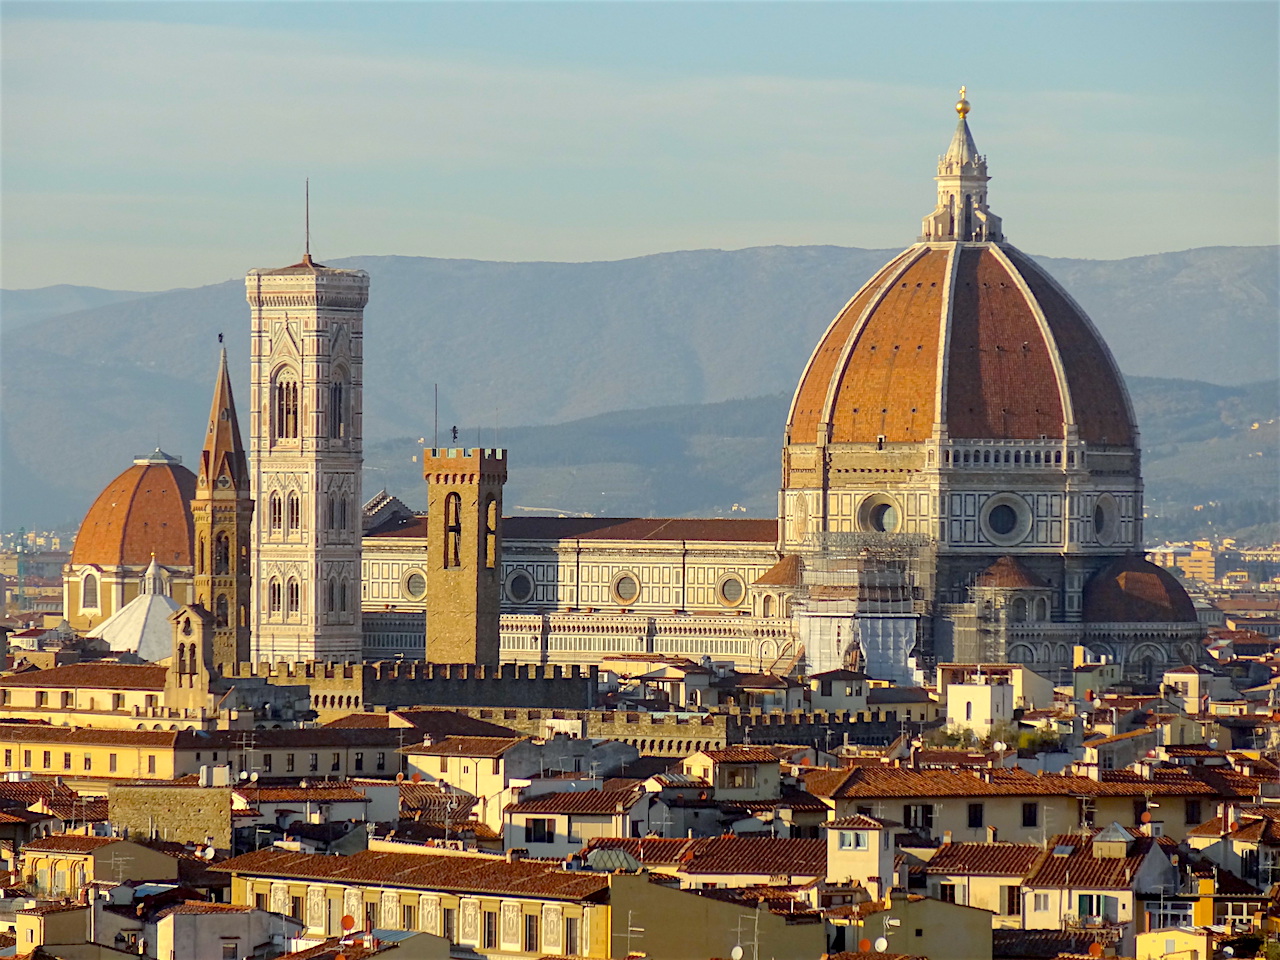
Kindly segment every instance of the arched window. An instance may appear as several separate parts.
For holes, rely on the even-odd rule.
[[[344,578],[339,585],[338,598],[338,611],[345,613],[348,607],[348,581]]]
[[[1013,602],[1013,622],[1025,622],[1027,618],[1027,602],[1025,598],[1019,597]]]
[[[98,582],[96,577],[91,573],[86,573],[82,582],[82,607],[95,608],[99,606],[98,589]]]
[[[271,613],[276,614],[280,613],[282,608],[282,593],[280,581],[277,579],[271,579],[269,587],[269,609]]]
[[[345,496],[339,496],[337,504],[338,522],[338,529],[343,530],[348,529],[348,519],[347,500]]]
[[[215,616],[215,626],[219,628],[226,628],[229,624],[229,610],[228,599],[225,594],[219,594],[216,599],[214,612]]]
[[[287,612],[292,614],[300,612],[300,588],[298,580],[292,578],[288,581],[287,588]]]
[[[965,705],[965,721],[971,721],[972,719],[973,705],[971,701],[967,701]]]
[[[1048,603],[1046,599],[1042,597],[1037,599],[1035,604],[1036,616],[1036,621],[1044,621],[1048,620]]]
[[[329,390],[329,421],[328,434],[331,439],[344,439],[347,435],[346,389],[344,383],[340,378],[331,383]]]
[[[242,603],[239,608],[239,627],[248,627],[248,606]]]
[[[275,400],[273,407],[275,434],[276,439],[297,439],[299,435],[299,408],[298,401],[299,395],[297,382],[291,378],[285,377],[278,380],[275,385]]]
[[[199,537],[196,553],[196,574],[204,574],[206,567],[205,554],[207,545],[204,537]]]
[[[300,499],[297,493],[290,493],[288,496],[288,532],[298,532],[301,528],[301,518]]]
[[[273,492],[270,497],[269,510],[269,518],[270,528],[272,532],[278,532],[282,530],[283,524],[283,520],[282,501],[279,493]]]
[[[331,530],[335,529],[336,524],[335,499],[331,494],[326,497],[326,529]]]
[[[491,569],[495,568],[497,564],[498,543],[497,538],[498,512],[496,498],[491,496],[487,499],[486,510],[485,551],[485,566]]]
[[[770,594],[763,597],[762,604],[762,614],[764,618],[769,618],[773,616],[773,598]]]
[[[457,492],[452,492],[445,497],[444,558],[444,564],[446,568],[460,566],[460,556],[462,533],[461,510],[461,497]]]
[[[212,570],[214,575],[225,575],[229,573],[230,565],[230,543],[229,536],[224,532],[219,532],[215,538]]]

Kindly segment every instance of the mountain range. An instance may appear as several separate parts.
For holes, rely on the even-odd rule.
[[[508,505],[566,512],[645,514],[773,513],[784,403],[812,348],[837,310],[894,251],[831,247],[766,247],[735,251],[689,251],[598,263],[507,263],[403,257],[354,257],[330,265],[369,270],[372,294],[365,316],[365,393],[366,491],[385,487],[416,501],[410,447],[460,425],[460,443],[501,443],[513,449]],[[191,463],[198,451],[217,362],[217,333],[224,334],[246,423],[249,315],[241,279],[203,287],[146,294],[64,286],[2,293],[0,522],[5,528],[77,524],[93,496],[136,455],[160,446]],[[1171,515],[1213,501],[1274,500],[1276,389],[1271,383],[1280,353],[1277,247],[1202,248],[1115,261],[1039,259],[1090,313],[1129,378],[1142,429],[1149,500]]]

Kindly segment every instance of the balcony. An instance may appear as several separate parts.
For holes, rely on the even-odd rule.
[[[1064,929],[1088,934],[1101,943],[1118,943],[1123,937],[1126,923],[1110,920],[1100,915],[1089,915],[1063,914]]]

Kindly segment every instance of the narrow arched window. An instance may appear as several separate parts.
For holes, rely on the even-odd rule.
[[[286,377],[278,380],[275,386],[275,401],[273,408],[275,435],[277,439],[297,439],[299,435],[299,394],[298,385],[295,380]]]
[[[282,593],[281,584],[278,579],[272,579],[269,586],[269,608],[271,613],[276,614],[280,613],[282,608]]]
[[[486,508],[485,553],[485,564],[487,568],[493,569],[497,566],[498,539],[497,535],[498,517],[497,501],[495,497],[491,496],[487,499]]]
[[[767,595],[763,597],[762,606],[762,614],[764,618],[770,618],[773,614],[773,596]]]
[[[301,516],[300,499],[297,493],[290,493],[288,497],[288,532],[298,532],[301,528]]]
[[[335,498],[332,495],[326,496],[326,529],[331,530],[335,529],[336,523]]]
[[[1035,608],[1036,612],[1036,618],[1039,622],[1048,620],[1048,604],[1046,599],[1042,597],[1036,600]]]
[[[461,497],[457,492],[452,492],[445,497],[444,562],[445,567],[460,567],[460,559],[462,532],[461,509]]]
[[[338,602],[338,606],[339,612],[346,613],[348,606],[348,581],[344,578],[339,585]]]
[[[336,580],[330,579],[327,584],[326,606],[327,612],[333,613],[336,609],[336,601],[337,585]]]
[[[206,564],[205,555],[207,547],[206,541],[204,537],[200,537],[198,541],[196,553],[196,574],[204,574],[206,569]]]
[[[269,512],[269,516],[270,528],[272,532],[281,532],[283,525],[282,499],[278,493],[273,492],[270,497]]]
[[[1013,618],[1014,622],[1025,622],[1027,618],[1027,602],[1025,598],[1018,597],[1013,604]]]
[[[287,586],[287,612],[292,614],[300,612],[300,588],[298,580],[294,579],[289,579]]]
[[[213,575],[227,575],[230,570],[230,553],[231,549],[229,537],[225,532],[219,532],[214,539],[213,570]]]
[[[338,514],[338,529],[343,530],[348,529],[348,504],[345,495],[338,498],[337,510]]]
[[[216,599],[215,604],[215,626],[219,628],[226,628],[229,624],[229,608],[228,599],[225,594],[219,594]]]
[[[967,701],[965,705],[965,721],[971,721],[972,719],[973,705],[971,701]]]
[[[347,435],[347,422],[346,391],[344,382],[340,379],[330,384],[329,392],[329,429],[328,434],[331,439],[344,439]]]
[[[91,573],[86,573],[82,582],[82,607],[95,608],[99,606],[98,589],[98,582],[96,577]]]

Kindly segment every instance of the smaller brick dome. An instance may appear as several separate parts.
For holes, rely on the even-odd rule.
[[[193,522],[190,503],[195,494],[196,476],[176,459],[157,449],[153,454],[138,459],[103,490],[89,510],[78,532],[71,558],[72,564],[92,564],[100,566],[132,565],[146,566],[154,556],[161,565],[190,567],[193,563]]]
[[[1043,579],[1030,571],[1014,557],[1006,555],[1000,558],[980,574],[976,581],[976,586],[1006,589],[1042,589],[1049,586]]]
[[[1127,554],[1094,576],[1085,587],[1083,599],[1083,621],[1090,623],[1119,623],[1134,622],[1173,623],[1198,622],[1195,607],[1183,587],[1171,573],[1135,554]]]

